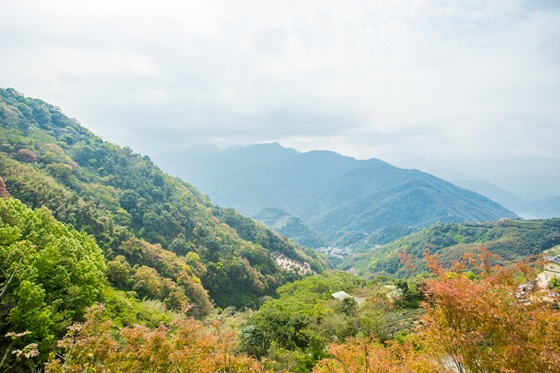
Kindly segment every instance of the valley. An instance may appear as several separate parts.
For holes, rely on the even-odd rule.
[[[485,371],[555,372],[557,367],[560,283],[553,279],[545,288],[535,286],[520,295],[519,287],[532,282],[543,270],[542,254],[554,255],[560,244],[560,218],[525,220],[488,198],[418,170],[401,169],[378,159],[360,160],[325,151],[302,153],[272,143],[223,150],[205,148],[155,162],[148,156],[102,139],[52,105],[10,89],[0,89],[0,367],[3,371],[36,372],[122,371],[131,372],[357,372],[369,369],[391,372],[470,372],[483,365]]]
[[[506,218],[518,218],[516,214],[484,196],[462,188],[419,170],[398,168],[379,159],[359,160],[328,151],[314,151],[303,153],[272,143],[229,148],[222,150],[206,147],[158,158],[158,162],[170,173],[191,181],[207,194],[219,205],[232,207],[245,214],[267,222],[266,214],[286,215],[301,219],[307,226],[304,233],[301,222],[297,227],[282,227],[282,234],[301,243],[303,232],[315,248],[321,238],[331,247],[355,247],[364,251],[364,238],[370,247],[390,242],[387,235],[393,240],[410,233],[415,229],[427,227],[436,223],[485,221]],[[274,221],[270,219],[269,226],[273,226]]]

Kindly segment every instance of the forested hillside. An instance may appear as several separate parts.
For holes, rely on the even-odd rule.
[[[111,320],[105,320],[103,307],[97,305],[89,308],[84,323],[74,323],[67,334],[57,345],[54,355],[46,366],[47,372],[82,372],[86,366],[93,371],[159,372],[235,373],[248,372],[346,373],[375,371],[401,373],[501,371],[554,373],[558,371],[560,344],[558,302],[547,296],[554,290],[533,288],[520,292],[519,285],[534,277],[535,271],[524,265],[505,267],[487,267],[486,262],[487,253],[482,253],[480,260],[473,261],[470,268],[460,264],[447,272],[431,257],[427,257],[432,276],[417,283],[417,288],[411,290],[406,281],[399,281],[393,295],[388,296],[388,287],[377,281],[366,283],[360,279],[344,273],[328,273],[287,284],[279,289],[279,299],[269,301],[241,325],[238,339],[226,326],[223,319],[217,320],[208,328],[193,320],[176,320],[170,324],[152,328],[136,325],[118,328]],[[333,292],[341,293],[341,289],[353,294],[342,298],[333,297]]]
[[[538,255],[560,243],[560,219],[534,220],[523,221],[506,219],[494,222],[467,224],[450,223],[446,224],[438,224],[397,240],[374,250],[350,257],[339,267],[343,269],[352,269],[367,277],[371,277],[381,274],[405,277],[412,276],[427,270],[423,257],[426,253],[437,254],[445,266],[449,267],[452,262],[460,259],[464,254],[477,254],[481,247],[487,248],[490,252],[499,256],[495,261],[502,263],[509,263],[531,256]]]
[[[274,253],[282,253],[294,260],[308,262],[313,270],[319,272],[324,268],[324,262],[313,252],[299,247],[260,225],[230,209],[218,208],[190,184],[165,174],[147,157],[134,153],[131,149],[106,142],[91,133],[74,120],[67,117],[56,107],[39,100],[25,97],[14,90],[0,90],[0,173],[8,193],[32,208],[44,206],[51,210],[55,218],[93,235],[108,261],[108,276],[114,285],[125,290],[134,290],[140,298],[160,299],[173,309],[189,308],[194,315],[204,315],[211,307],[210,300],[218,306],[256,307],[263,296],[273,295],[276,287],[300,275],[278,268],[273,257]]]
[[[266,208],[251,217],[254,219],[261,222],[275,231],[283,235],[304,246],[312,248],[318,248],[328,246],[327,241],[318,233],[310,227],[301,219],[296,216],[291,215],[277,208]]]

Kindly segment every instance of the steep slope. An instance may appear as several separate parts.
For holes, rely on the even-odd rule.
[[[456,163],[454,167],[444,161],[438,161],[418,158],[401,161],[401,165],[418,168],[451,182],[456,185],[476,192],[500,204],[525,219],[542,219],[560,216],[560,206],[554,203],[555,199],[559,197],[557,185],[560,181],[560,159],[552,157],[533,157],[525,155],[506,159],[495,158],[476,161],[466,159]]]
[[[304,246],[312,248],[318,248],[327,246],[327,243],[323,237],[311,228],[301,219],[295,216],[286,213],[280,209],[272,208],[266,208],[251,217],[252,218],[268,226],[278,233]]]
[[[504,217],[513,218],[515,214],[487,198],[417,170],[400,169],[378,159],[360,160],[325,151],[299,153],[291,149],[286,149],[277,144],[263,144],[233,148],[221,152],[197,153],[197,167],[184,166],[181,170],[178,164],[190,165],[189,153],[183,154],[184,159],[175,158],[174,165],[177,175],[197,181],[197,186],[220,205],[231,206],[246,214],[253,214],[266,207],[275,207],[299,217],[334,245],[353,245],[366,236],[386,227],[399,226],[425,227],[438,222],[471,222],[493,220]],[[227,168],[219,167],[225,162],[229,162]]]
[[[536,199],[530,196],[522,197],[502,188],[487,182],[478,182],[470,180],[450,180],[455,184],[477,192],[497,202],[511,210],[523,218],[528,219],[540,219],[556,217],[560,217],[560,196],[556,196],[543,199]]]
[[[540,254],[544,251],[560,244],[560,219],[534,220],[521,221],[504,219],[500,221],[471,224],[462,224],[452,223],[435,225],[397,240],[374,250],[347,258],[340,266],[341,269],[354,271],[369,278],[379,274],[387,274],[405,277],[419,273],[427,269],[423,259],[424,253],[437,254],[445,266],[449,266],[452,262],[458,260],[467,253],[478,254],[481,247],[487,248],[491,253],[499,255],[498,262],[509,262]]]
[[[111,265],[125,273],[114,273],[113,280],[128,276],[130,280],[119,285],[123,288],[136,291],[139,297],[159,299],[175,309],[190,309],[195,314],[204,315],[211,306],[208,297],[219,306],[249,307],[258,305],[262,296],[274,294],[276,287],[300,275],[283,269],[275,263],[275,256],[282,254],[296,261],[307,262],[314,271],[322,271],[325,263],[309,250],[305,251],[259,224],[230,209],[219,209],[190,184],[165,174],[147,157],[102,140],[62,113],[59,109],[40,100],[28,98],[10,88],[0,91],[0,174],[9,193],[32,208],[47,206],[56,218],[94,236]]]

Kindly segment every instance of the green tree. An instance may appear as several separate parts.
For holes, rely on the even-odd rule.
[[[130,264],[126,260],[126,258],[122,255],[117,255],[114,260],[107,262],[107,276],[110,282],[120,288],[125,288],[128,284],[130,276],[131,270]]]
[[[162,279],[159,275],[156,270],[150,267],[142,266],[137,269],[132,277],[133,289],[137,292],[140,297],[156,298],[159,296],[163,286]]]
[[[0,341],[0,346],[6,354],[10,348],[23,352],[26,346],[36,343],[41,354],[36,360],[38,362],[46,358],[46,353],[59,335],[74,321],[79,320],[86,308],[92,304],[98,297],[100,289],[104,286],[104,259],[101,251],[90,236],[66,226],[55,220],[50,212],[45,208],[32,211],[15,199],[0,199],[0,334],[8,337]],[[5,367],[18,362],[17,353],[9,355],[4,361]],[[11,339],[7,333],[22,334],[15,340]]]

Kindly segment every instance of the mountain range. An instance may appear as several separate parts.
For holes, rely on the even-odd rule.
[[[263,209],[271,207],[300,218],[330,245],[347,247],[359,244],[382,229],[400,227],[405,228],[402,235],[410,233],[410,227],[426,227],[437,222],[475,222],[518,217],[514,213],[486,197],[415,169],[401,169],[378,159],[359,160],[328,151],[312,151],[304,154],[276,143],[245,146],[235,146],[222,150],[209,146],[196,147],[179,154],[170,154],[156,159],[161,166],[170,173],[190,181],[219,205],[232,207],[244,214],[253,216]],[[369,242],[373,246],[379,242]]]
[[[525,219],[536,219],[560,217],[560,195],[557,186],[560,182],[560,158],[521,156],[507,160],[501,159],[455,160],[452,165],[446,162],[420,158],[399,161],[400,166],[419,168],[462,187],[475,191],[499,203]],[[515,163],[515,167],[510,166]]]
[[[473,257],[483,243],[492,254],[501,254],[506,262],[550,250],[560,250],[560,219],[533,221],[506,219],[484,223],[443,223],[439,221],[466,221],[514,215],[486,198],[419,171],[400,169],[379,160],[359,161],[330,152],[301,153],[275,144],[229,148],[225,155],[213,148],[199,149],[196,162],[189,163],[194,169],[227,172],[213,181],[223,183],[222,196],[239,196],[254,218],[310,247],[324,246],[335,240],[346,248],[330,247],[314,250],[300,246],[229,207],[219,207],[193,185],[163,172],[149,157],[101,139],[51,104],[27,97],[12,89],[0,89],[0,330],[1,370],[20,372],[46,371],[81,371],[85,366],[124,371],[146,371],[155,366],[168,370],[198,371],[203,360],[211,362],[204,371],[311,371],[316,361],[326,356],[328,344],[361,334],[403,341],[414,321],[422,296],[418,285],[395,279],[395,290],[402,290],[400,300],[378,295],[388,292],[388,277],[381,276],[369,283],[349,273],[330,271],[321,253],[333,253],[342,267],[368,278],[381,274],[397,277],[425,276],[422,255],[427,248],[440,257],[445,265],[467,253]],[[262,201],[283,207],[261,208]],[[464,278],[476,278],[476,272],[466,272]],[[364,251],[347,258],[349,250]],[[460,287],[460,297],[472,284]],[[435,225],[419,230],[436,219]],[[332,298],[335,291],[342,299]]]

